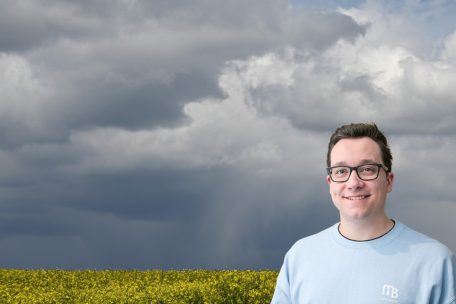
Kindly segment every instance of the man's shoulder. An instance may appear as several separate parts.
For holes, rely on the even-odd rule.
[[[329,227],[319,232],[302,238],[295,242],[291,248],[290,247],[290,252],[293,252],[306,250],[312,248],[310,249],[315,249],[315,247],[325,246],[325,244],[329,244],[331,241],[331,234],[333,229],[338,229],[334,226],[337,226],[337,224],[334,225]]]
[[[430,236],[423,233],[415,230],[403,224],[404,228],[400,236],[400,241],[408,245],[414,251],[421,252],[424,254],[428,254],[432,253],[434,257],[440,256],[445,257],[453,255],[453,254],[449,248],[441,242],[435,239]]]

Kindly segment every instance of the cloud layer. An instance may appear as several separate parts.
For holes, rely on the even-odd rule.
[[[448,1],[436,4],[359,2],[350,7],[334,7],[329,1],[319,5],[282,1],[217,2],[199,1],[191,4],[163,1],[72,2],[43,0],[2,4],[0,10],[0,188],[0,245],[5,249],[0,255],[1,267],[118,268],[278,268],[285,250],[298,238],[314,233],[338,220],[324,181],[326,144],[333,129],[343,123],[374,120],[391,140],[397,184],[389,199],[389,215],[444,242],[455,252],[456,244],[450,232],[454,226],[451,216],[456,210],[451,172],[456,164],[450,157],[455,149],[456,79],[456,31],[447,14],[456,8]]]

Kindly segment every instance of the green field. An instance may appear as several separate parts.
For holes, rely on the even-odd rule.
[[[0,269],[0,303],[124,303],[168,303],[172,304],[187,303],[237,303],[242,304],[249,303],[262,304],[270,302],[274,289],[277,275],[277,271],[225,270],[183,270],[175,271],[149,270],[145,271],[133,270],[83,270],[79,271],[57,270],[20,270]]]

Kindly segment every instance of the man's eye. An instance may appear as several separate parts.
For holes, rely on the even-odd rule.
[[[346,168],[339,168],[337,169],[336,169],[334,173],[337,175],[341,175],[348,174],[348,171],[350,171]]]
[[[375,172],[377,169],[377,167],[373,166],[363,166],[365,167],[361,167],[358,169],[362,172],[369,173]]]

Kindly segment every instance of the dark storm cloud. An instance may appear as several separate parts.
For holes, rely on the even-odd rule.
[[[126,172],[120,175],[101,175],[87,176],[78,184],[82,196],[61,202],[75,208],[103,213],[110,213],[121,218],[132,219],[166,221],[170,220],[185,221],[194,221],[206,209],[208,204],[215,203],[210,200],[211,194],[218,185],[217,179],[221,181],[224,172],[208,171],[178,171],[168,170],[164,171],[142,172],[138,170],[130,173]]]
[[[94,12],[104,12],[100,9],[96,10],[82,10],[78,4],[79,2],[39,1],[3,1],[0,5],[0,51],[9,52],[23,52],[49,44],[55,43],[59,39],[75,39],[92,38],[103,32],[108,32],[111,26],[107,23],[103,23],[100,19],[101,15]]]
[[[191,100],[208,96],[216,96],[220,95],[217,85],[211,79],[197,71],[189,71],[188,73],[175,75],[173,80],[165,84],[147,82],[133,86],[124,86],[116,84],[104,84],[94,87],[90,84],[86,84],[86,91],[81,93],[77,96],[78,100],[68,111],[62,109],[70,121],[73,117],[73,122],[69,127],[77,129],[89,126],[111,127],[113,126],[133,130],[151,128],[159,126],[170,126],[185,122],[182,110],[185,103]],[[84,104],[77,104],[80,99],[89,101]]]
[[[197,3],[122,1],[73,2],[69,1],[24,1],[4,4],[0,43],[9,54],[23,54],[24,61],[16,69],[26,69],[28,80],[38,80],[37,86],[43,90],[22,98],[32,98],[42,102],[40,115],[21,117],[21,100],[18,104],[19,115],[12,117],[5,115],[3,129],[7,130],[3,140],[4,146],[15,146],[31,141],[66,141],[72,129],[100,126],[110,126],[128,129],[137,129],[178,124],[185,120],[182,107],[191,100],[220,95],[216,77],[227,60],[244,58],[288,45],[317,51],[330,45],[339,39],[352,39],[364,33],[364,28],[348,17],[337,13],[323,13],[301,9],[294,10],[287,6],[285,1],[261,1],[248,3],[234,1],[227,3],[201,1]],[[31,118],[38,127],[25,123]],[[5,57],[7,63],[14,59]]]
[[[420,172],[411,160],[415,159],[436,176],[454,163],[442,162],[455,147],[454,130],[454,51],[456,38],[443,37],[441,50],[433,55],[441,61],[420,57],[435,40],[420,43],[422,24],[399,10],[392,19],[387,10],[372,9],[373,4],[341,13],[327,8],[323,11],[283,1],[48,1],[12,1],[0,4],[0,244],[0,262],[3,267],[119,268],[278,268],[287,248],[299,238],[318,231],[337,221],[337,213],[331,203],[325,180],[325,153],[329,133],[342,122],[374,120],[392,136],[398,187],[394,192],[392,210],[417,225],[426,200],[437,200],[435,214],[448,221],[444,211],[454,204],[449,175],[425,182],[419,178]],[[424,227],[451,241],[436,218]],[[421,25],[406,36],[400,35],[400,28],[413,29],[415,24]],[[410,214],[406,212],[415,200],[422,206]],[[438,133],[440,137],[424,137]]]
[[[231,170],[203,170],[205,171],[177,172],[135,173],[136,177],[126,174],[119,176],[91,176],[81,183],[69,184],[60,183],[61,191],[36,193],[37,199],[28,198],[34,203],[12,204],[2,210],[2,243],[22,252],[33,250],[34,254],[30,256],[24,254],[14,255],[8,250],[2,254],[2,261],[10,267],[129,268],[255,268],[278,267],[284,250],[306,231],[315,231],[336,220],[335,213],[328,199],[321,200],[317,194],[325,188],[323,180],[312,182],[314,191],[296,191],[298,181],[288,178],[280,180],[265,178],[259,179],[246,172],[240,174]],[[50,247],[58,258],[50,260],[45,258],[46,247]],[[286,195],[291,195],[292,199],[283,200]],[[72,248],[75,252],[67,252],[67,248]],[[272,214],[268,208],[276,210]]]

